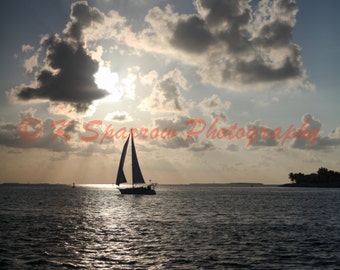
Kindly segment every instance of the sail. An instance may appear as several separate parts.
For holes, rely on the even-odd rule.
[[[122,183],[126,183],[127,181],[123,170],[126,154],[129,141],[130,135],[129,135],[124,145],[120,160],[119,166],[117,174],[116,185],[118,185]]]
[[[132,157],[132,183],[135,184],[141,184],[145,183],[141,170],[139,165],[135,148],[133,137],[133,135],[131,135],[131,139]]]

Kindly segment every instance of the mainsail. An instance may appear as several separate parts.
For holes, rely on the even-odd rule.
[[[135,148],[133,137],[133,134],[131,137],[132,159],[132,183],[135,184],[144,184],[145,182],[139,165]]]
[[[124,145],[120,160],[119,166],[117,174],[116,185],[118,185],[122,183],[126,183],[127,181],[123,170],[126,154],[129,141],[130,135],[129,135]]]

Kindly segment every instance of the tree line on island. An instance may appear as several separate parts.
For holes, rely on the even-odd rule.
[[[305,174],[301,173],[294,173],[290,172],[288,176],[292,183],[290,184],[285,185],[287,186],[293,186],[314,187],[340,187],[340,172],[337,172],[332,170],[328,170],[327,168],[322,167],[318,169],[317,173]]]

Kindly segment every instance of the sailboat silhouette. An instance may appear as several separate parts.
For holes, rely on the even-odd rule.
[[[119,190],[122,194],[141,194],[152,195],[156,194],[155,189],[156,183],[152,183],[146,184],[143,177],[139,164],[137,157],[133,136],[132,131],[130,133],[123,147],[122,151],[116,179],[116,185]],[[127,183],[127,181],[124,172],[124,166],[128,145],[131,137],[132,166],[132,186],[123,185]]]

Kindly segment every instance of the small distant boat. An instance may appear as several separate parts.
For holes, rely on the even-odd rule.
[[[146,184],[143,177],[139,164],[137,157],[133,136],[131,131],[123,147],[122,151],[116,179],[116,185],[119,190],[122,194],[132,194],[151,195],[155,195],[156,193],[155,189],[156,183],[152,183]],[[132,184],[128,185],[123,169],[127,150],[130,138],[131,138],[132,165]]]

